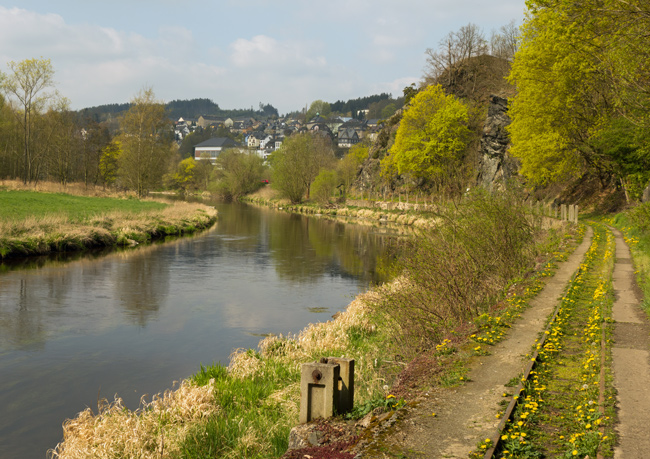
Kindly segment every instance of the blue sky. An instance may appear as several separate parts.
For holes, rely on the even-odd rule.
[[[494,3],[480,0],[330,0],[323,2],[303,0],[176,1],[164,0],[22,0],[11,3],[0,0],[0,70],[7,72],[6,62],[39,57],[50,58],[56,73],[56,87],[75,109],[102,104],[127,102],[143,88],[151,86],[160,100],[209,98],[224,108],[258,107],[259,102],[270,103],[284,113],[302,108],[318,98],[330,102],[387,92],[399,97],[404,87],[422,78],[426,48],[436,48],[445,35],[469,23],[477,24],[487,35],[513,20],[523,22],[524,0],[502,0]]]

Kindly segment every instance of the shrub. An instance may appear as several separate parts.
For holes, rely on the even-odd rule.
[[[481,313],[508,284],[511,279],[517,276],[532,263],[534,254],[534,228],[524,211],[509,195],[493,195],[479,192],[467,197],[458,205],[451,205],[440,211],[438,225],[421,236],[403,241],[402,256],[400,260],[402,275],[395,284],[385,287],[379,307],[399,323],[401,330],[397,337],[405,347],[405,352],[426,350],[442,340],[445,333],[462,321],[469,320]]]

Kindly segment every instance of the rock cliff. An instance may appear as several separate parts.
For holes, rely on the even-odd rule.
[[[491,95],[489,99],[488,112],[481,136],[477,169],[477,185],[489,190],[498,189],[504,187],[508,181],[518,174],[518,162],[508,155],[509,145],[509,137],[506,128],[510,123],[508,112],[507,98]]]

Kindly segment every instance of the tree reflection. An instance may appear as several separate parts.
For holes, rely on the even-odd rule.
[[[142,253],[138,252],[125,256],[125,260],[115,276],[114,287],[117,293],[120,303],[132,321],[142,327],[146,326],[148,320],[157,315],[162,301],[168,294],[169,286],[169,267],[161,260],[152,256],[149,250]]]

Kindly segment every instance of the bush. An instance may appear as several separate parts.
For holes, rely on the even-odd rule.
[[[401,261],[402,275],[397,284],[386,287],[380,305],[381,309],[395,319],[401,326],[400,340],[405,347],[405,353],[409,350],[419,351],[429,349],[436,343],[440,342],[447,331],[463,321],[471,319],[482,313],[510,281],[531,265],[534,257],[534,228],[524,212],[509,196],[478,193],[468,197],[459,205],[450,206],[440,212],[438,225],[428,233],[404,241]]]
[[[337,183],[336,173],[331,170],[322,170],[311,185],[311,195],[320,205],[328,205],[336,187]]]

